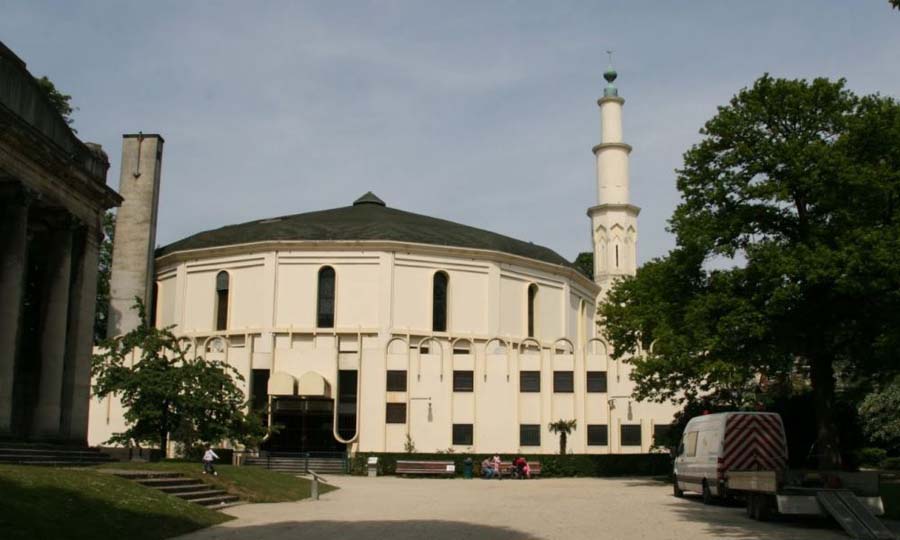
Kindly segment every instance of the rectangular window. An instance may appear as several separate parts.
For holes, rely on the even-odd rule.
[[[474,389],[474,371],[455,371],[453,373],[453,392],[472,392]]]
[[[406,424],[406,403],[386,403],[386,423],[391,424]]]
[[[453,424],[452,429],[452,445],[462,445],[471,446],[473,443],[473,424]]]
[[[229,291],[226,289],[217,291],[216,316],[216,330],[226,330],[227,328],[228,305],[229,295]]]
[[[520,446],[540,446],[540,424],[520,424]]]
[[[587,425],[587,444],[590,446],[608,446],[608,426],[605,424]]]
[[[669,437],[672,430],[672,426],[668,424],[664,424],[660,425],[654,425],[653,436],[653,441],[654,445],[658,446],[662,446],[670,444]]]
[[[684,453],[686,457],[695,457],[696,455],[698,432],[688,432],[684,437]]]
[[[541,392],[541,382],[540,371],[520,371],[520,392]]]
[[[621,429],[620,438],[622,446],[641,446],[641,425],[628,425],[622,424]]]
[[[386,375],[386,387],[387,391],[396,392],[407,392],[407,370],[387,370]]]
[[[588,393],[607,393],[607,371],[588,371],[586,378],[586,388]]]
[[[574,371],[554,371],[553,376],[553,389],[554,393],[570,393],[574,392]]]

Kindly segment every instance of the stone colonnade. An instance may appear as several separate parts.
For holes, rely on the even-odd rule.
[[[4,182],[0,197],[0,323],[0,436],[45,441],[84,443],[86,439],[90,382],[90,368],[99,253],[99,222],[82,222],[64,208],[47,204],[40,195],[15,182]]]

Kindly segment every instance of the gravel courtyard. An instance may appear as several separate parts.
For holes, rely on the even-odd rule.
[[[550,539],[738,539],[743,540],[766,539],[847,539],[842,531],[823,521],[813,520],[758,523],[745,517],[743,508],[732,506],[705,506],[696,498],[677,499],[671,496],[671,487],[648,479],[545,479],[529,481],[502,481],[340,477],[329,478],[342,489],[323,496],[321,500],[289,503],[244,505],[225,510],[239,519],[180,538],[194,540],[219,539],[237,540],[338,539],[357,540],[382,539],[401,540],[425,538],[429,540],[485,539],[511,540]]]

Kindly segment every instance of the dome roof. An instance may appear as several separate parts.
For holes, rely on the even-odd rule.
[[[182,251],[268,241],[394,241],[497,251],[558,265],[572,267],[571,263],[551,249],[488,231],[445,220],[408,212],[388,207],[384,202],[369,191],[350,206],[254,221],[224,227],[196,234],[157,249],[156,257]]]

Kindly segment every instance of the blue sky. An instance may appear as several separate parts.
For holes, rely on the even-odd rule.
[[[765,72],[784,77],[846,77],[852,91],[900,96],[900,11],[891,10],[886,0],[610,2],[187,2],[53,2],[0,0],[0,38],[26,62],[34,75],[48,75],[77,105],[75,126],[83,140],[100,142],[112,158],[107,183],[117,188],[122,132],[158,132],[166,138],[158,237],[160,245],[225,224],[346,205],[372,189],[391,206],[477,226],[547,246],[570,258],[591,248],[587,208],[596,204],[595,165],[590,148],[599,141],[599,114],[595,101],[602,93],[607,48],[614,48],[620,93],[625,99],[625,140],[634,147],[631,162],[632,202],[641,207],[639,260],[664,255],[675,243],[665,224],[678,202],[674,172],[702,126],[735,92]]]

